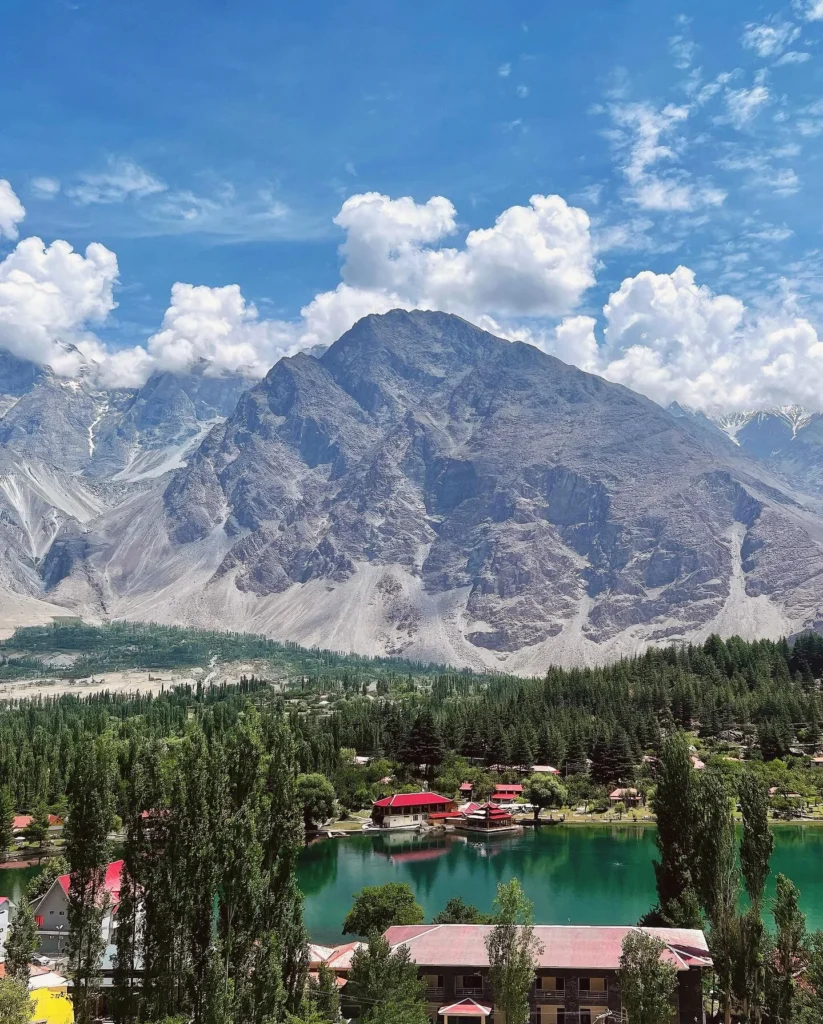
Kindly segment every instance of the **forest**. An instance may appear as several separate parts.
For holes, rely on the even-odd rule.
[[[752,920],[719,913],[718,878],[707,869],[722,837],[730,858],[729,822],[738,803],[750,840],[740,856],[749,898],[762,898],[762,880],[745,856],[763,863],[767,769],[789,777],[792,785],[816,786],[823,775],[808,758],[820,744],[822,638],[804,633],[794,643],[711,638],[701,646],[670,647],[597,669],[549,669],[542,678],[484,677],[442,669],[347,658],[311,669],[284,660],[285,691],[255,675],[234,686],[185,685],[152,696],[104,693],[6,702],[0,707],[0,852],[10,846],[12,814],[50,810],[66,816],[64,856],[71,870],[69,959],[78,1022],[93,1021],[100,978],[101,873],[110,859],[113,837],[122,845],[124,860],[111,1012],[118,1024],[174,1018],[199,1024],[276,1024],[289,1020],[326,1021],[307,983],[306,939],[293,866],[307,830],[338,811],[368,805],[390,775],[392,787],[419,787],[424,781],[455,790],[465,771],[477,778],[518,777],[535,763],[556,764],[569,787],[594,787],[643,779],[648,762],[659,763],[647,791],[662,837],[658,920],[705,923],[734,963],[755,940],[744,935]],[[86,626],[19,631],[5,649],[36,655],[82,650],[102,664],[164,661],[164,652],[185,650],[189,633],[127,626],[105,627],[110,644],[102,653],[86,646]],[[766,983],[762,965],[755,981],[726,976],[723,1000],[736,1010]],[[247,640],[203,633],[195,662],[234,651]],[[699,781],[687,754],[692,739],[715,751]],[[791,955],[815,963],[812,938]],[[761,965],[771,948],[762,935],[755,946]],[[372,756],[371,764],[357,764],[354,751]],[[140,652],[143,633],[149,634],[148,652]],[[287,659],[279,647],[266,657]]]

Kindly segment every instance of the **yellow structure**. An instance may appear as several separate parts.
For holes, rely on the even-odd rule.
[[[63,983],[48,987],[30,988],[29,994],[34,1007],[32,1017],[33,1024],[74,1024],[73,1004],[67,992],[67,985],[65,979],[59,979]]]

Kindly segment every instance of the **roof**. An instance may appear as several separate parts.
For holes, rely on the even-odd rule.
[[[443,1015],[454,1016],[468,1016],[472,1017],[483,1016],[490,1016],[492,1012],[492,1008],[483,1005],[472,999],[467,998],[451,1005],[441,1007],[438,1012]]]
[[[627,788],[618,788],[610,793],[610,799],[621,799],[625,796],[638,796],[638,790],[632,786]]]
[[[0,896],[0,906],[1,906],[9,902],[9,898],[4,896]]]
[[[663,957],[680,971],[711,965],[706,939],[701,930],[656,928],[640,929],[629,926],[571,926],[543,925],[534,927],[535,937],[544,945],[536,966],[566,970],[618,970],[623,941],[628,933],[641,930],[663,940],[667,947]],[[384,935],[393,948],[403,944],[408,947],[411,957],[420,967],[464,967],[481,968],[490,966],[485,941],[492,925],[418,925],[414,926],[392,926]]]
[[[117,905],[119,902],[120,895],[121,875],[124,862],[122,859],[111,863],[107,866],[104,884],[106,891],[111,897],[112,904]],[[70,883],[70,874],[59,875],[57,880],[66,895],[68,895]]]
[[[706,767],[704,762],[700,758],[693,754],[690,759],[695,770],[702,770]]]
[[[473,783],[469,782],[470,781],[466,781],[460,784],[459,790],[464,791],[471,791],[473,788]]]
[[[545,773],[559,775],[560,773],[558,769],[549,765],[534,765],[532,768],[532,773],[536,773],[538,774]]]
[[[23,830],[29,826],[34,820],[33,815],[19,815],[14,817],[13,822],[13,831]],[[48,814],[48,821],[49,827],[61,826],[64,824],[63,819],[58,816],[53,814]]]
[[[523,793],[523,784],[497,784],[495,787],[495,792],[512,792]]]
[[[398,794],[383,798],[374,802],[374,807],[399,808],[418,806],[436,806],[452,804],[454,802],[451,798],[428,792],[418,792],[420,793]]]
[[[27,986],[30,991],[41,989],[51,989],[65,987],[68,983],[66,978],[60,974],[52,970],[37,976],[31,975]]]
[[[327,958],[325,962],[327,967],[333,971],[350,970],[352,957],[355,951],[366,944],[360,941],[353,941],[333,948],[331,956]]]

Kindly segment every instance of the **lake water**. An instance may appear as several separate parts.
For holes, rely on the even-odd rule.
[[[535,906],[535,918],[539,923],[612,924],[635,923],[656,899],[652,862],[656,854],[653,828],[625,826],[557,826],[491,840],[474,840],[452,833],[432,839],[404,832],[386,836],[356,834],[348,838],[318,842],[300,852],[297,877],[306,897],[305,916],[310,937],[316,942],[342,942],[342,922],[351,905],[353,894],[364,886],[400,880],[410,884],[429,921],[452,896],[459,896],[490,913],[498,882],[518,877]],[[811,929],[823,928],[823,827],[792,825],[776,828],[769,892],[773,893],[775,875],[780,871],[793,879],[801,892],[801,903]],[[36,869],[0,869],[0,894],[17,898]]]
[[[656,901],[652,861],[657,854],[651,827],[615,826],[556,826],[491,840],[471,840],[454,833],[433,840],[407,833],[384,836],[362,835],[316,843],[302,851],[297,874],[306,897],[305,916],[310,937],[317,942],[340,942],[342,921],[351,906],[353,894],[364,886],[400,881],[410,884],[429,921],[455,895],[490,913],[498,882],[517,876],[535,907],[535,920],[540,923],[605,924],[634,923]],[[775,844],[769,890],[772,895],[776,873],[789,875],[801,891],[801,902],[810,929],[823,928],[823,827],[793,825],[775,829]]]

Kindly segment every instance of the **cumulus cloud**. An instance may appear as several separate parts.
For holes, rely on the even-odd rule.
[[[128,199],[138,199],[166,191],[166,184],[131,160],[124,158],[110,158],[106,170],[102,172],[82,174],[78,181],[67,188],[66,193],[69,197],[80,205],[120,203]]]
[[[160,330],[143,346],[111,352],[82,327],[102,319],[113,308],[112,287],[117,275],[116,258],[102,246],[90,246],[84,259],[63,241],[46,248],[39,239],[28,239],[2,264],[4,276],[18,284],[13,296],[0,306],[0,322],[8,325],[8,335],[0,335],[0,344],[16,353],[53,366],[57,372],[72,375],[83,360],[92,364],[102,384],[129,386],[142,382],[153,369],[181,370],[198,360],[207,360],[210,373],[235,370],[259,378],[282,356],[318,344],[328,345],[363,316],[397,307],[440,309],[455,312],[499,332],[514,331],[518,320],[558,318],[572,312],[594,280],[595,256],[588,214],[557,196],[532,195],[528,205],[508,207],[490,227],[469,231],[460,243],[450,246],[445,241],[458,234],[457,212],[449,200],[438,195],[421,204],[408,197],[393,198],[377,193],[364,193],[347,198],[334,221],[346,233],[341,249],[341,283],[333,290],[316,295],[295,320],[265,320],[235,285],[215,288],[176,283]],[[54,307],[46,306],[46,296],[53,296]],[[75,345],[68,356],[66,342]]]
[[[795,40],[800,34],[800,28],[788,22],[772,21],[763,24],[749,23],[745,26],[741,42],[745,48],[753,50],[760,57],[776,56],[783,52],[789,44]]]
[[[674,401],[699,409],[746,410],[800,402],[810,408],[822,407],[817,383],[823,368],[823,342],[814,326],[791,309],[789,304],[773,316],[757,316],[735,297],[716,293],[697,282],[693,271],[681,265],[668,275],[645,271],[623,281],[603,308],[603,344],[593,349],[593,320],[576,316],[563,322],[545,346],[566,360],[647,395],[664,406]]]
[[[113,288],[118,272],[116,255],[100,244],[94,242],[86,248],[85,255],[75,252],[66,241],[56,241],[48,246],[38,237],[30,237],[19,242],[15,249],[0,263],[0,345],[20,357],[51,366],[58,374],[70,376],[78,372],[83,365],[106,359],[106,350],[98,340],[86,331],[87,325],[103,321],[114,307]]]
[[[8,180],[0,179],[0,239],[5,238],[15,240],[18,236],[18,230],[17,225],[25,218],[25,209],[12,188]]]
[[[177,283],[172,288],[171,302],[164,316],[162,329],[148,341],[148,354],[155,369],[182,372],[199,360],[206,360],[214,373],[241,370],[254,377],[262,377],[277,359],[295,343],[294,333],[287,324],[260,319],[257,309],[245,300],[238,285],[211,287]]]

